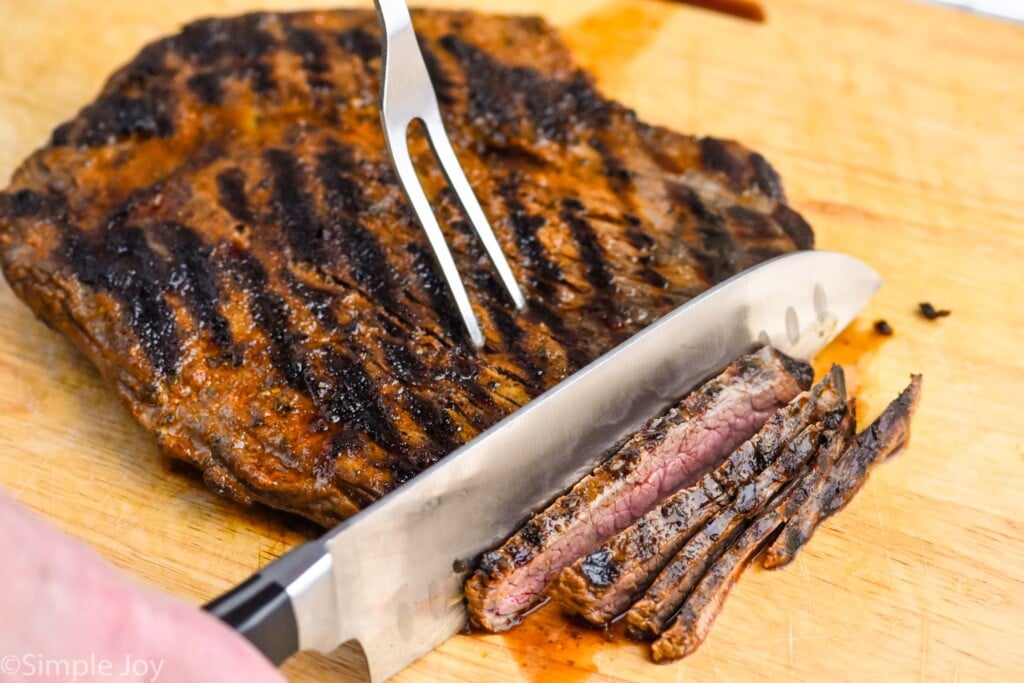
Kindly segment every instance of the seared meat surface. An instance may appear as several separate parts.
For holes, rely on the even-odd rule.
[[[547,585],[564,568],[595,550],[603,541],[631,525],[669,495],[693,481],[757,431],[776,411],[809,386],[813,374],[809,366],[766,346],[756,353],[737,359],[719,375],[705,383],[664,414],[649,421],[614,454],[568,492],[530,520],[498,550],[485,554],[476,572],[465,585],[472,623],[491,631],[502,631],[518,623],[522,615],[540,603]]]
[[[659,634],[679,607],[696,583],[732,543],[750,519],[760,513],[776,493],[818,452],[825,435],[825,428],[820,421],[806,428],[790,442],[776,460],[740,491],[734,501],[687,542],[663,569],[651,586],[627,613],[626,618],[630,634],[638,638],[647,638]]]
[[[674,622],[651,646],[652,660],[659,663],[669,662],[692,654],[705,640],[727,597],[745,569],[783,522],[777,510],[772,509],[753,521],[721,555],[707,573],[696,577],[699,581],[679,611]]]
[[[149,46],[110,79],[97,99],[53,133],[52,142],[25,161],[0,199],[0,265],[16,293],[42,318],[82,348],[166,452],[201,467],[210,486],[244,503],[259,501],[331,525],[392,490],[526,402],[698,292],[767,257],[813,245],[809,226],[785,204],[778,177],[762,157],[732,142],[686,136],[641,123],[633,112],[600,96],[589,76],[577,69],[554,31],[538,18],[421,11],[414,16],[453,143],[531,305],[520,315],[506,301],[477,242],[470,235],[422,139],[411,148],[445,226],[488,342],[479,352],[469,344],[426,244],[387,162],[376,107],[380,65],[379,31],[372,11],[332,11],[199,21]]]
[[[920,401],[922,376],[913,374],[911,382],[891,404],[863,431],[859,433],[842,455],[831,462],[831,467],[819,468],[803,477],[798,487],[789,498],[782,513],[787,522],[780,535],[765,552],[763,564],[766,568],[780,567],[792,561],[799,550],[809,541],[818,525],[846,505],[863,485],[871,468],[890,457],[906,445],[910,436],[910,423]]]

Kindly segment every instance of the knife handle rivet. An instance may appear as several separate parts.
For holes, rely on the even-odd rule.
[[[791,306],[787,308],[785,316],[786,320],[786,329],[788,338],[791,343],[795,344],[799,339],[800,328],[796,310]]]

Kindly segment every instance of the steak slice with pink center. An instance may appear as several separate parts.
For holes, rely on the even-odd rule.
[[[610,537],[628,527],[672,493],[692,483],[760,429],[776,411],[809,386],[813,376],[810,366],[768,347],[732,362],[721,374],[699,387],[666,413],[649,421],[606,461],[546,509],[532,518],[499,549],[485,554],[465,589],[472,624],[493,632],[507,630],[542,601],[546,587],[561,570],[591,552]]]

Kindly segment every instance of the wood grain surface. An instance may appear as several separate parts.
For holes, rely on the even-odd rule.
[[[603,91],[637,109],[644,119],[685,131],[739,139],[763,153],[782,174],[792,204],[814,225],[820,247],[844,251],[872,263],[887,283],[865,314],[823,356],[846,363],[866,418],[880,410],[916,370],[925,375],[924,396],[909,450],[877,472],[849,508],[826,525],[793,565],[779,572],[748,571],[703,649],[683,663],[662,667],[648,663],[642,645],[609,642],[542,612],[516,632],[501,636],[457,636],[398,676],[397,681],[642,681],[825,680],[1018,681],[1024,668],[1024,370],[1019,347],[1024,321],[1024,28],[905,0],[767,0],[765,25],[655,0],[513,0],[450,3],[494,11],[542,13],[560,27],[581,63],[594,72]],[[268,511],[242,509],[208,492],[195,477],[165,461],[81,355],[44,326],[0,283],[0,483],[27,505],[140,580],[198,605],[301,540],[309,529]],[[149,41],[200,15],[234,13],[263,6],[255,0],[0,0],[0,180],[96,92],[107,75]],[[296,656],[284,669],[296,682],[358,677],[358,660],[342,654]],[[919,301],[953,310],[951,317],[930,322],[914,314]],[[874,319],[887,318],[896,333],[885,340],[869,331]],[[289,8],[325,3],[279,1],[266,6]]]

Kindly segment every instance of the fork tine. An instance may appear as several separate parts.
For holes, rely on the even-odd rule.
[[[496,269],[501,280],[517,308],[522,309],[526,304],[525,299],[508,262],[485,214],[458,160],[442,122],[435,98],[430,114],[421,118],[428,140],[449,184],[453,190]]]
[[[402,187],[425,233],[460,313],[473,344],[480,348],[484,343],[484,337],[451,253],[428,199],[422,187],[409,154],[404,126],[399,136],[398,131],[385,127],[385,137],[388,151]]]

